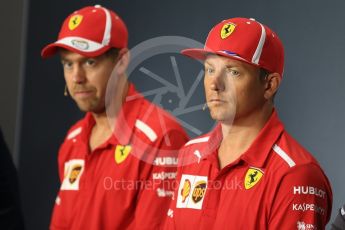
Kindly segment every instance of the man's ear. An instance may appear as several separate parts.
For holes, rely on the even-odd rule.
[[[116,72],[120,75],[125,74],[129,64],[130,58],[130,54],[128,49],[126,48],[122,48],[119,52],[117,61],[116,66],[117,71]]]
[[[265,99],[269,100],[269,99],[273,98],[273,97],[277,91],[280,85],[281,81],[281,75],[278,73],[271,73],[266,77],[266,81],[265,83],[266,85],[264,95]]]

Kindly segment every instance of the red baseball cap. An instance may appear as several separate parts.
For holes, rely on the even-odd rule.
[[[248,63],[265,69],[270,72],[274,72],[279,73],[282,77],[284,66],[284,50],[282,42],[277,35],[269,28],[253,19],[241,18],[234,18],[230,19],[224,20],[212,28],[208,35],[203,49],[188,49],[182,50],[182,54],[197,59],[205,60],[207,54],[211,53],[243,61]]]
[[[128,41],[128,32],[126,26],[120,17],[114,12],[99,5],[88,6],[76,11],[67,17],[63,23],[57,41],[46,46],[42,49],[41,56],[45,58],[55,54],[59,47],[78,53],[84,56],[91,57],[99,56],[111,48],[123,48],[127,47]]]

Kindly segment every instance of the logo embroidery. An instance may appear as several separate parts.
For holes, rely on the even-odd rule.
[[[75,39],[71,41],[72,45],[76,48],[82,50],[87,50],[89,49],[89,45],[88,42],[81,40],[77,40]]]
[[[83,173],[84,169],[84,160],[80,159],[74,159],[72,160],[67,161],[69,162],[65,162],[64,171],[64,179],[61,185],[61,190],[79,190],[79,185],[80,179]]]
[[[196,203],[200,202],[203,198],[205,194],[206,190],[206,185],[207,187],[206,181],[200,181],[198,182],[197,182],[194,188],[192,196],[192,201],[193,199],[194,203]]]
[[[198,165],[200,163],[201,155],[201,154],[197,149],[194,153],[194,154],[198,159]]]
[[[220,34],[222,39],[224,39],[228,37],[234,32],[236,25],[232,23],[228,23],[224,25],[223,26],[221,30],[221,34]]]
[[[252,167],[248,169],[246,174],[245,177],[244,183],[245,187],[247,190],[255,186],[261,179],[263,175],[263,173],[260,169]]]
[[[197,209],[201,210],[207,189],[207,184],[208,178],[205,176],[192,175],[188,174],[183,174],[180,181],[176,206],[178,208],[184,208]]]
[[[117,164],[121,164],[122,162],[126,160],[126,159],[130,153],[132,148],[130,145],[117,145],[115,151],[115,161]]]
[[[181,190],[182,202],[183,204],[188,196],[189,196],[191,188],[191,184],[189,180],[187,178],[184,182],[182,189]]]
[[[72,165],[72,169],[69,176],[69,182],[72,184],[77,180],[82,168],[82,165],[78,164],[77,164],[73,166]]]
[[[83,16],[81,15],[75,15],[71,17],[68,24],[69,29],[72,30],[76,29],[80,24],[82,22]]]

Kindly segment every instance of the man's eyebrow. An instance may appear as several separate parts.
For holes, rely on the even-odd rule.
[[[206,64],[212,66],[214,66],[206,60],[205,59],[204,64]]]
[[[228,68],[240,68],[240,66],[232,64],[226,64],[225,66]]]

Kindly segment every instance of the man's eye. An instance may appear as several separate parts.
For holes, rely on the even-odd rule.
[[[71,69],[72,67],[72,63],[70,62],[62,62],[62,65],[64,69]]]
[[[210,74],[214,73],[214,70],[210,68],[205,68],[205,72],[208,74]]]
[[[86,60],[86,64],[87,66],[91,66],[95,65],[95,60],[91,59],[87,59],[89,60]]]
[[[227,73],[231,76],[235,76],[234,77],[239,75],[240,74],[239,71],[232,69],[227,69]]]

